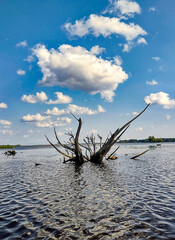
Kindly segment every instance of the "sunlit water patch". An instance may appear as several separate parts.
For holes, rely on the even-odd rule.
[[[0,153],[0,239],[62,239],[66,240],[73,239],[102,239],[106,240],[119,239],[175,239],[175,145],[171,144],[163,145],[158,148],[152,149],[139,159],[131,160],[131,157],[147,149],[148,145],[122,145],[118,152],[118,159],[114,161],[105,161],[103,165],[97,165],[90,163],[86,163],[80,167],[76,167],[72,164],[64,164],[60,162],[60,157],[53,148],[24,150],[18,149],[16,157],[6,157]],[[43,163],[35,168],[35,162]]]

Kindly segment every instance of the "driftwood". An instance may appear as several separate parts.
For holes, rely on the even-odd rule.
[[[35,161],[35,166],[43,165],[40,163],[36,163]]]
[[[131,159],[135,159],[149,151],[149,149],[145,151],[131,158]]]
[[[87,161],[93,162],[96,163],[102,163],[102,162],[104,158],[109,159],[116,159],[116,156],[114,155],[118,149],[118,148],[111,154],[106,158],[107,154],[108,154],[112,147],[120,138],[125,132],[133,121],[137,119],[148,107],[151,104],[148,104],[138,115],[125,124],[120,128],[119,128],[113,133],[110,132],[103,144],[101,135],[97,135],[100,141],[99,145],[98,143],[97,145],[96,140],[93,135],[87,137],[83,139],[84,143],[79,143],[79,138],[82,125],[82,121],[80,117],[79,119],[71,113],[74,118],[78,121],[78,127],[75,135],[71,132],[67,132],[69,133],[65,134],[69,136],[69,142],[66,144],[61,143],[56,133],[55,127],[54,130],[56,139],[59,146],[55,146],[52,142],[51,143],[47,136],[45,136],[47,140],[51,145],[53,147],[61,154],[64,156],[64,163],[69,162],[73,162],[80,165]],[[83,153],[83,149],[84,151],[86,153]],[[59,148],[61,147],[62,149]],[[67,160],[65,159],[68,158]]]
[[[114,150],[116,151],[114,151],[109,155],[110,156],[105,159],[107,160],[114,160],[118,158],[114,155],[116,152],[120,147],[120,146],[116,149]]]
[[[16,151],[14,150],[7,150],[7,152],[6,150],[4,154],[7,156],[15,156],[16,155]]]

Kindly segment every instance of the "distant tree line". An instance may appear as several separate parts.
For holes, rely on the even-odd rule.
[[[120,143],[155,143],[170,142],[175,142],[175,138],[155,138],[154,136],[150,136],[146,139],[141,139],[137,140],[137,139],[121,140]]]
[[[20,147],[22,145],[0,145],[0,149],[7,149],[16,147]]]

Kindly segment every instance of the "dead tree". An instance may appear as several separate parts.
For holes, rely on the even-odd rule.
[[[96,144],[95,137],[92,135],[83,139],[84,143],[83,144],[79,143],[79,137],[82,125],[82,121],[80,117],[79,119],[71,113],[73,116],[78,122],[78,126],[77,131],[75,135],[71,132],[67,132],[69,133],[65,134],[69,136],[69,142],[66,144],[62,144],[60,140],[59,141],[55,128],[54,130],[56,138],[58,142],[58,147],[51,143],[47,136],[46,137],[47,141],[61,154],[65,157],[64,158],[68,158],[67,160],[65,159],[63,163],[69,162],[71,161],[76,163],[77,164],[82,164],[87,161],[93,162],[96,163],[102,163],[102,162],[104,158],[108,159],[113,156],[117,150],[116,148],[111,155],[107,158],[106,157],[106,156],[111,149],[112,147],[120,138],[128,128],[132,122],[138,118],[148,107],[151,104],[148,104],[138,115],[125,124],[120,128],[117,129],[114,133],[110,133],[107,137],[104,143],[102,145],[102,137],[98,135],[98,137],[100,140],[100,144]],[[62,151],[63,150],[59,148],[61,147],[65,149],[66,153]]]

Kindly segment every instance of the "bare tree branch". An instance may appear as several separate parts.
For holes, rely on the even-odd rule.
[[[46,135],[45,136],[47,140],[50,144],[50,145],[56,149],[59,153],[67,157],[72,158],[71,156],[63,152],[59,149],[52,143],[50,141]]]
[[[115,149],[115,152],[114,150],[106,160],[110,159],[116,152],[120,147],[119,145],[117,149]]]
[[[135,159],[149,151],[149,149],[145,151],[131,158],[131,159]]]

